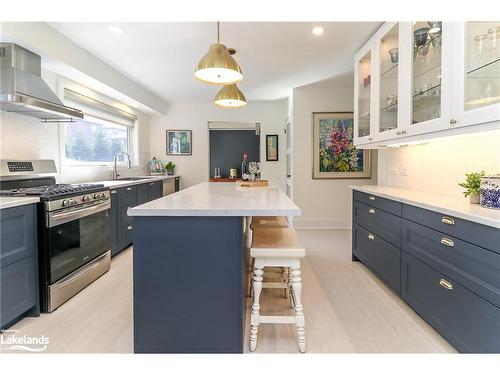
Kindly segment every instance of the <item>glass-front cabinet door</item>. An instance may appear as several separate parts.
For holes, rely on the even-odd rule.
[[[354,120],[355,124],[354,129],[354,139],[356,145],[360,144],[372,142],[372,128],[371,130],[372,118],[372,72],[373,58],[371,48],[366,46],[357,54],[355,69],[355,103]]]
[[[399,120],[399,90],[400,52],[399,23],[387,23],[381,29],[382,35],[379,40],[377,62],[378,60],[377,83],[378,90],[377,103],[378,114],[377,121],[377,140],[381,140],[394,137],[398,128]]]
[[[411,64],[411,95],[410,128],[415,129],[414,133],[418,133],[430,131],[445,127],[449,111],[446,100],[449,93],[446,88],[445,74],[449,74],[448,67],[445,63],[445,52],[450,52],[450,48],[445,50],[446,46],[450,47],[451,43],[445,37],[446,26],[440,21],[418,21],[413,23],[411,33],[411,45],[412,49]]]
[[[455,86],[453,91],[455,95],[453,102],[452,121],[456,127],[496,121],[500,121],[500,21],[494,22],[471,22],[456,24],[454,32],[454,77],[453,82]]]

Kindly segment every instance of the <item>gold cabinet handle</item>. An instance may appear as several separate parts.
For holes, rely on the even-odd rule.
[[[130,224],[127,228],[127,230],[132,230],[133,228],[132,224],[131,226]]]
[[[448,290],[453,290],[453,285],[448,281],[444,279],[441,279],[439,283],[441,287],[442,287]]]
[[[375,238],[373,234],[369,233],[368,236],[368,237],[370,240],[374,240]]]
[[[115,194],[118,192],[115,190],[111,190],[110,192],[111,194]]]
[[[450,239],[443,237],[440,242],[444,245],[450,247],[454,247],[454,241]]]
[[[131,191],[132,189],[132,187],[127,187],[126,189],[127,191]]]
[[[371,208],[367,211],[371,214],[374,214],[375,212],[376,211],[372,208]]]
[[[376,197],[375,199],[375,196],[371,195],[370,197],[369,195],[369,200],[375,201]]]
[[[454,225],[455,223],[454,219],[449,217],[444,216],[441,220],[442,223],[449,225]]]

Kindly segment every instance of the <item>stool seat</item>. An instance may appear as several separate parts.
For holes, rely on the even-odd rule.
[[[250,250],[250,255],[255,258],[258,257],[262,258],[271,257],[286,257],[303,258],[305,255],[305,249],[300,244],[294,230],[289,228],[265,227],[259,227],[254,229],[252,244]]]
[[[250,226],[250,229],[255,229],[261,227],[280,227],[287,228],[288,226],[288,222],[285,217],[279,216],[253,216],[252,219]]]

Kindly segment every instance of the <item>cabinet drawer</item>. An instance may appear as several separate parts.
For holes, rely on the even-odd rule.
[[[443,233],[431,229],[403,218],[403,250],[459,283],[494,304],[500,308],[500,255]]]
[[[354,217],[356,223],[373,232],[383,239],[393,244],[397,247],[401,247],[401,217],[389,213],[382,210],[357,201],[354,201]]]
[[[154,200],[162,197],[163,195],[163,181],[157,181],[153,182],[150,182],[149,184],[150,200]]]
[[[15,262],[32,255],[36,254],[36,205],[33,204],[0,210],[0,267],[4,267]]]
[[[403,217],[407,219],[447,234],[453,236],[495,252],[500,254],[500,229],[457,218],[447,215],[405,204],[403,206]]]
[[[353,253],[391,288],[399,294],[400,292],[400,250],[394,246],[359,225],[355,225],[354,232],[354,236]]]
[[[0,269],[0,327],[4,327],[17,318],[32,308],[37,304],[37,292],[38,288],[37,279],[36,261],[34,254]]]
[[[136,186],[129,186],[122,188],[118,189],[120,207],[131,206],[135,206],[137,197],[136,198],[137,191]]]
[[[494,306],[471,292],[459,284],[449,279],[406,253],[402,251],[401,260],[402,269],[401,274],[401,296],[414,310],[459,351],[463,352],[500,353],[500,309]]]
[[[373,207],[380,209],[398,216],[401,216],[402,204],[398,202],[380,197],[375,195],[369,194],[354,190],[353,193],[354,200],[358,201]]]
[[[122,249],[128,246],[132,243],[133,235],[133,224],[131,223],[129,224],[121,227],[120,234],[120,248]]]

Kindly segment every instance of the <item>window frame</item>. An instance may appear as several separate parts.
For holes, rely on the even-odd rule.
[[[105,167],[114,165],[114,161],[105,162],[105,161],[96,162],[92,161],[88,161],[76,162],[71,159],[66,159],[66,124],[60,124],[59,127],[60,149],[60,158],[62,166],[69,167]],[[133,158],[133,128],[120,124],[112,123],[115,125],[122,126],[126,128],[127,132],[127,148],[126,152],[130,155],[131,161]],[[105,120],[111,123],[111,121]]]

